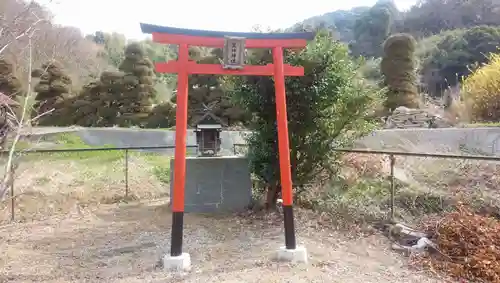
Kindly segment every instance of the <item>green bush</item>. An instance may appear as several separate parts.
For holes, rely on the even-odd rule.
[[[367,118],[371,111],[380,101],[380,92],[368,86],[358,78],[358,64],[349,57],[347,46],[333,40],[329,32],[319,31],[315,39],[308,44],[307,49],[301,52],[291,51],[285,55],[285,61],[290,64],[304,67],[306,76],[286,78],[287,107],[292,177],[295,189],[303,189],[306,184],[327,178],[336,171],[336,153],[332,150],[336,147],[348,146],[353,140],[374,128],[374,123]],[[267,204],[271,205],[276,198],[279,186],[279,171],[274,82],[272,78],[248,76],[232,79],[234,95],[242,107],[248,110],[253,117],[250,127],[254,132],[248,136],[250,166],[252,171],[268,190]],[[269,51],[259,50],[250,54],[249,59],[252,64],[265,64],[271,61],[272,57]]]

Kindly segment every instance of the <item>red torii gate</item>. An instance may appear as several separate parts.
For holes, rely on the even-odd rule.
[[[307,41],[314,38],[314,33],[307,32],[299,33],[253,33],[223,32],[174,28],[141,23],[141,29],[143,33],[152,34],[154,42],[166,44],[175,44],[179,46],[178,59],[166,62],[156,63],[156,71],[164,73],[177,73],[177,99],[174,172],[173,181],[172,212],[171,257],[178,257],[182,255],[184,199],[186,160],[186,145],[188,94],[188,74],[243,75],[274,76],[275,84],[279,155],[283,205],[286,250],[291,251],[296,250],[296,244],[293,211],[293,199],[289,149],[285,88],[285,76],[304,76],[304,68],[292,66],[283,63],[283,48],[301,49],[306,47]],[[226,66],[215,64],[199,64],[189,60],[188,46],[202,46],[216,48],[224,48]],[[244,57],[243,53],[245,48],[267,48],[272,49],[274,63],[262,66],[243,65]],[[232,52],[232,60],[227,61],[227,52]]]

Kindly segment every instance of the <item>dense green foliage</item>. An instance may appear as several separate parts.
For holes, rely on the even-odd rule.
[[[22,85],[20,81],[14,72],[14,68],[12,63],[4,58],[0,58],[0,92],[14,99],[19,96],[22,92]]]
[[[361,62],[361,65],[359,71],[361,76],[367,80],[368,81],[376,85],[381,83],[383,78],[381,71],[380,65],[382,60],[382,58],[373,58],[371,59],[365,60]]]
[[[364,13],[356,20],[353,31],[354,39],[350,44],[351,52],[355,55],[361,55],[365,57],[379,57],[382,53],[382,47],[383,43],[390,33],[393,23],[399,12],[392,1],[380,1],[374,5],[374,6]]]
[[[120,71],[106,71],[102,73],[99,79],[86,84],[78,95],[69,98],[65,101],[66,109],[70,109],[71,114],[60,120],[59,124],[70,125],[110,127],[108,126],[136,126],[143,127],[147,125],[154,127],[159,127],[148,119],[153,116],[152,101],[156,91],[154,86],[155,80],[155,76],[152,63],[147,57],[141,45],[137,43],[133,43],[126,46],[124,54],[124,59],[119,67]],[[161,122],[165,125],[165,120]]]
[[[97,44],[103,47],[99,54],[103,58],[109,62],[113,66],[117,66],[121,63],[124,58],[124,50],[127,41],[125,36],[121,34],[115,33],[105,33],[101,31],[97,31],[94,35],[87,36],[87,38],[91,40]]]
[[[380,84],[385,85],[389,91],[386,107],[390,109],[401,105],[417,107],[417,87],[422,86],[432,94],[439,95],[446,88],[454,85],[478,66],[487,61],[487,55],[497,50],[500,38],[499,26],[500,4],[495,0],[450,1],[440,0],[423,0],[407,11],[399,12],[393,0],[379,0],[373,7],[357,7],[347,11],[336,11],[308,19],[295,25],[291,30],[313,30],[319,25],[329,30],[331,39],[339,40],[347,44],[350,55],[359,56],[361,67],[356,69],[358,78],[362,77],[373,86]],[[75,82],[69,71],[60,77],[48,73],[42,76],[35,89],[38,96],[33,116],[53,108],[53,113],[40,120],[40,124],[54,125],[117,126],[159,127],[166,128],[175,125],[175,94],[176,83],[175,74],[155,74],[153,66],[154,61],[167,61],[176,57],[177,50],[171,46],[153,43],[150,39],[130,44],[124,35],[99,31],[85,38],[98,49],[98,57],[112,67],[92,75],[90,80]],[[237,105],[228,89],[227,78],[208,75],[191,75],[189,81],[189,124],[193,124],[207,106],[228,125],[247,125],[254,122],[255,114],[247,109],[247,105]],[[22,87],[14,74],[15,70],[3,61],[0,64],[0,90],[9,94],[22,92]],[[221,56],[220,50],[192,47],[189,54],[197,62],[218,64]],[[416,48],[413,40],[400,35],[401,31],[414,36],[417,42]],[[66,65],[61,61],[60,70],[66,70]],[[78,92],[71,90],[76,83]],[[413,59],[416,52],[418,61]]]
[[[496,0],[478,0],[458,1],[436,0],[425,0],[416,5],[412,6],[410,10],[406,12],[402,20],[396,23],[395,30],[410,33],[417,37],[422,37],[434,35],[446,30],[450,30],[475,27],[481,25],[491,25],[496,26],[500,25],[500,3]]]
[[[463,77],[468,75],[475,67],[487,62],[489,53],[496,52],[500,43],[500,27],[478,26],[470,29],[463,29],[448,31],[442,33],[425,39],[420,42],[418,54],[421,64],[420,68],[423,75],[423,82],[432,94],[440,93],[449,86],[453,86],[460,82]]]
[[[382,43],[390,34],[405,33],[413,35],[419,42],[417,46],[417,52],[420,63],[418,67],[421,86],[431,94],[439,96],[449,87],[457,84],[461,77],[469,74],[471,69],[484,63],[489,53],[495,52],[500,40],[498,29],[500,25],[500,2],[495,0],[449,1],[441,0],[422,0],[405,12],[398,12],[393,1],[379,1],[372,7],[358,7],[348,11],[338,11],[311,18],[304,21],[314,27],[322,23],[327,23],[338,33],[342,34],[340,39],[349,44],[352,54],[368,57],[382,57]],[[352,24],[342,26],[339,30],[334,24],[338,19]]]
[[[300,23],[296,24],[292,29],[293,30],[301,26],[318,27],[322,26],[330,28],[335,31],[335,38],[341,41],[346,43],[350,42],[354,39],[353,30],[357,20],[362,14],[370,9],[370,7],[356,7],[350,10],[339,10],[327,13],[323,15],[309,18]]]
[[[400,106],[414,108],[418,107],[418,96],[416,84],[417,81],[415,69],[415,60],[414,56],[416,43],[414,38],[410,35],[406,34],[395,34],[388,38],[384,45],[384,55],[381,62],[381,71],[384,77],[384,84],[388,89],[388,96],[385,104],[385,108],[390,111]]]
[[[343,42],[350,43],[356,38],[356,26],[369,22],[375,23],[374,30],[381,26],[384,30],[388,11],[391,16],[390,25],[389,30],[393,33],[409,33],[418,38],[426,37],[440,33],[443,31],[466,28],[470,28],[481,25],[500,26],[500,3],[496,0],[480,0],[458,1],[434,0],[423,0],[412,6],[408,11],[402,12],[398,12],[395,8],[394,1],[388,0],[378,1],[373,7],[356,7],[347,11],[341,10],[327,13],[304,20],[302,23],[316,27],[323,24],[335,29],[341,36],[339,37]],[[380,8],[387,9],[387,11],[381,13]],[[381,30],[375,30],[377,34]],[[380,23],[384,23],[384,25],[377,25]],[[371,17],[364,17],[370,15],[371,13]]]
[[[68,103],[71,103],[70,109],[72,109],[73,114],[69,120],[68,125],[72,124],[89,127],[92,126],[104,126],[107,124],[103,120],[103,113],[98,111],[101,109],[105,109],[109,104],[108,102],[101,98],[101,91],[102,87],[100,81],[95,81],[89,83],[84,86],[78,96],[72,98]],[[108,73],[103,73],[102,76],[108,76]]]
[[[319,32],[315,40],[310,43],[305,51],[287,53],[284,60],[293,65],[302,65],[305,69],[305,77],[286,78],[288,126],[290,137],[292,176],[295,186],[300,188],[310,182],[317,181],[335,171],[335,154],[333,148],[348,145],[352,140],[370,129],[371,123],[366,119],[369,111],[376,101],[378,92],[368,88],[356,78],[357,64],[349,58],[347,49],[343,44],[333,41],[331,35],[326,32]],[[248,137],[250,165],[252,170],[269,188],[268,203],[272,203],[279,186],[279,174],[274,80],[267,77],[248,77],[234,78],[233,83],[235,96],[244,108],[248,109],[254,118],[249,127],[256,131]],[[268,50],[253,51],[249,58],[253,65],[269,63],[272,57]]]
[[[0,93],[1,93],[15,100],[21,95],[23,91],[21,82],[18,78],[14,73],[15,72],[13,64],[9,61],[0,57]],[[6,115],[0,115],[0,129],[2,129],[2,133],[0,133],[0,145],[3,149],[7,140],[7,133],[13,129],[13,123],[8,123],[13,121]],[[3,113],[12,113],[12,111],[19,117],[21,116],[22,108],[12,105],[0,105],[2,107]]]
[[[446,87],[454,85],[472,69],[486,61],[487,54],[495,52],[500,40],[499,28],[485,25],[500,25],[500,4],[493,0],[454,1],[436,0],[424,0],[407,11],[399,12],[393,0],[379,0],[373,7],[357,7],[347,11],[336,11],[308,19],[295,25],[291,30],[310,30],[322,25],[330,31],[331,37],[347,44],[351,55],[360,56],[361,67],[357,69],[358,74],[375,86],[381,83],[388,87],[389,94],[385,107],[392,108],[401,105],[416,107],[417,86],[423,86],[432,94],[439,95]],[[152,62],[167,61],[176,57],[177,49],[147,40],[130,44],[124,35],[99,31],[86,37],[98,49],[98,57],[113,67],[96,74],[81,87],[82,81],[77,82],[80,91],[73,91],[75,95],[69,95],[73,76],[64,73],[64,80],[68,82],[69,89],[59,92],[41,90],[48,81],[42,79],[36,89],[39,97],[34,115],[54,107],[52,118],[48,116],[41,123],[62,125],[109,126],[170,127],[175,124],[175,94],[176,83],[175,74],[155,74]],[[234,98],[226,89],[228,85],[225,78],[207,75],[191,75],[189,81],[189,124],[193,124],[207,106],[228,125],[247,125],[253,122],[254,113],[247,111],[246,106],[235,104]],[[402,31],[414,36],[418,43],[415,51],[419,60],[414,62],[412,55],[399,53],[401,48],[393,44],[392,55],[384,52],[384,42],[389,42],[399,35],[389,37]],[[22,89],[7,67],[0,63],[0,92],[15,93]],[[192,47],[190,53],[191,59],[205,63],[220,63],[220,50]],[[41,98],[51,93],[51,99]],[[386,43],[386,51],[392,51]]]
[[[151,109],[152,100],[155,95],[155,90],[154,86],[155,80],[154,68],[153,64],[146,55],[141,45],[137,43],[132,43],[127,46],[125,50],[125,58],[118,68],[123,72],[121,95],[120,99],[114,99],[119,101],[117,118],[120,119],[118,125],[122,126],[141,125],[145,123]]]
[[[72,81],[70,77],[65,73],[62,65],[58,62],[52,61],[42,64],[41,69],[36,69],[32,72],[32,76],[39,79],[38,84],[33,88],[36,93],[35,102],[33,106],[33,110],[32,117],[40,117],[32,123],[42,126],[60,125],[64,120],[65,116],[70,114],[67,110],[65,103],[70,94]]]
[[[208,107],[212,113],[219,117],[227,126],[232,126],[244,121],[246,117],[243,109],[233,103],[231,98],[224,89],[224,84],[222,78],[212,75],[192,75],[189,77],[188,100],[188,122],[192,127],[196,121],[204,115],[204,109]],[[206,49],[190,49],[190,55],[192,59],[197,61],[202,64],[219,64],[221,56],[220,50],[207,51]],[[172,102],[176,103],[176,98],[174,95]]]
[[[125,58],[125,49],[127,45],[127,41],[124,35],[116,33],[105,33],[101,31],[97,31],[95,34],[86,37],[93,42],[102,49],[100,49],[99,56],[108,62],[113,67],[118,68]],[[152,62],[164,62],[174,58],[174,50],[168,45],[155,43],[148,39],[139,42],[144,52],[145,56],[149,58]],[[156,90],[161,90],[156,92],[153,98],[155,102],[160,103],[164,101],[168,101],[172,95],[172,91],[175,86],[175,74],[156,74],[157,78],[154,83]]]
[[[175,119],[176,111],[175,107],[172,103],[168,102],[164,102],[154,106],[148,117],[145,127],[148,128],[170,128],[175,126]]]

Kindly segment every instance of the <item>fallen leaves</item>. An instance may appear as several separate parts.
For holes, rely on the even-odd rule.
[[[433,271],[439,271],[447,273],[455,278],[471,280],[475,282],[483,282],[500,283],[500,221],[492,217],[480,215],[475,213],[470,209],[460,204],[456,211],[446,214],[443,218],[430,220],[425,225],[431,235],[432,241],[438,245],[438,253],[431,253],[415,258],[415,262],[423,265]]]

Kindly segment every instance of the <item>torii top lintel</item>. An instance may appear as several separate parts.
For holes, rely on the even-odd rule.
[[[241,37],[246,39],[245,44],[246,48],[271,48],[275,47],[292,48],[304,48],[308,40],[312,40],[316,34],[310,32],[288,33],[263,33],[233,32],[217,31],[201,30],[177,28],[140,23],[142,32],[153,36],[153,41],[166,44],[185,44],[197,46],[201,46],[221,48],[224,44],[224,36]]]
[[[188,51],[188,46],[202,46],[216,48],[224,48],[225,36],[241,37],[245,38],[245,48],[278,48],[281,57],[279,65],[283,66],[283,74],[286,76],[304,76],[304,71],[303,67],[297,67],[282,63],[282,48],[288,48],[301,49],[306,47],[307,41],[313,39],[315,34],[310,32],[294,33],[253,33],[231,32],[186,29],[153,25],[141,23],[141,29],[143,33],[152,34],[154,42],[166,44],[175,44],[180,46],[178,60],[171,60],[167,62],[161,62],[155,63],[156,71],[162,73],[178,73],[183,70],[190,74],[207,74],[230,75],[250,75],[271,76],[275,74],[275,64],[268,64],[263,66],[247,65],[241,70],[232,70],[223,68],[220,64],[197,64],[196,62],[189,60]]]

